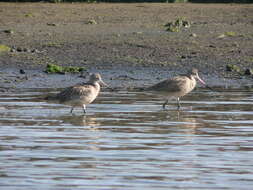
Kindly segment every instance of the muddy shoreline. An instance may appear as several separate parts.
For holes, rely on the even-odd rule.
[[[91,68],[83,73],[73,74],[48,74],[43,71],[39,70],[25,70],[25,74],[21,74],[19,69],[6,69],[2,70],[1,74],[2,78],[0,90],[4,92],[7,91],[12,91],[32,88],[34,89],[38,88],[51,89],[59,89],[63,88],[80,83],[86,82],[90,73],[99,72],[103,76],[103,80],[113,88],[116,90],[141,90],[144,88],[170,77],[176,76],[179,72],[165,70],[159,67],[149,68],[151,67],[126,67],[125,64],[122,68],[118,67],[119,68],[103,69]],[[253,89],[252,79],[247,77],[233,78],[229,78],[217,77],[217,75],[208,75],[200,74],[202,79],[211,87],[219,89]],[[197,87],[200,88],[206,88],[198,84]],[[135,71],[134,73],[133,68]]]
[[[188,69],[195,67],[199,69],[201,77],[205,79],[209,86],[225,88],[252,88],[253,80],[252,74],[248,76],[226,71],[226,64],[232,64],[237,66],[243,71],[248,68],[252,68],[253,58],[253,51],[252,47],[253,41],[253,5],[227,4],[164,4],[159,3],[114,4],[107,3],[91,4],[80,3],[66,4],[32,3],[0,3],[0,43],[11,48],[11,52],[1,52],[0,57],[1,78],[0,86],[17,89],[26,88],[61,88],[85,81],[86,79],[77,74],[54,75],[44,73],[46,65],[50,63],[61,65],[81,66],[87,68],[83,76],[91,72],[97,72],[101,73],[105,81],[113,87],[125,89],[132,88],[137,88],[150,85],[169,77],[185,73]],[[173,22],[179,18],[183,18],[191,23],[190,28],[182,28],[177,32],[169,32],[164,25],[169,22]],[[25,74],[19,73],[20,68],[24,70]]]

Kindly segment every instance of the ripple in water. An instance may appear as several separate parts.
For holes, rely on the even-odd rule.
[[[26,92],[11,94],[1,94],[0,99],[0,157],[0,185],[4,190],[51,189],[57,190],[82,189],[144,189],[148,190],[171,189],[247,189],[251,190],[253,186],[253,126],[252,93],[245,91],[227,91],[215,93],[204,91],[196,91],[183,98],[182,104],[183,108],[181,112],[176,111],[176,103],[171,101],[167,110],[161,110],[162,98],[156,94],[137,92],[103,92],[99,97],[87,110],[88,114],[84,117],[81,110],[74,115],[69,114],[68,106],[40,101],[36,98],[45,93],[45,90],[27,90]]]

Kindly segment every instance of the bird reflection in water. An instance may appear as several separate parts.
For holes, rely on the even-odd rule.
[[[73,115],[69,116],[64,116],[60,119],[65,123],[69,123],[74,126],[83,126],[90,127],[92,129],[96,129],[96,127],[101,126],[101,123],[97,121],[96,117],[87,115]]]

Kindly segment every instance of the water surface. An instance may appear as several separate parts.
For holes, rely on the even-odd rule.
[[[69,114],[70,108],[64,105],[37,100],[37,98],[46,93],[47,90],[31,89],[16,93],[1,93],[0,98],[0,187],[5,190],[50,189],[56,190],[83,189],[127,189],[143,189],[147,190],[178,189],[190,190],[203,189],[253,189],[253,96],[251,92],[241,90],[233,91],[223,91],[215,93],[203,90],[198,90],[183,98],[181,112],[176,111],[176,102],[170,101],[166,111],[162,109],[163,98],[157,94],[130,91],[110,92],[102,92],[97,100],[86,109],[88,113],[84,116],[81,109],[75,111],[74,115]]]

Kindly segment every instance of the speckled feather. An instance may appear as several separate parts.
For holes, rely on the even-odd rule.
[[[187,75],[177,76],[176,77],[169,79],[167,79],[152,86],[148,88],[147,89],[147,90],[154,91],[159,91],[165,95],[166,96],[166,100],[163,104],[163,108],[165,108],[166,105],[171,97],[177,97],[178,109],[180,108],[180,99],[183,95],[184,96],[190,92],[194,89],[197,83],[196,79],[198,79],[202,84],[206,84],[205,83],[198,75],[198,70],[194,68],[193,69],[186,74]]]
[[[62,103],[73,100],[74,99],[79,99],[83,96],[88,96],[88,95],[93,93],[94,89],[96,86],[94,84],[90,83],[84,83],[86,84],[78,85],[70,87],[67,88],[58,94],[56,96],[60,103]]]
[[[72,106],[70,113],[72,113],[75,107],[79,107],[79,106],[83,108],[84,113],[86,113],[86,106],[94,101],[98,95],[100,91],[100,84],[102,84],[106,86],[108,86],[107,84],[103,82],[99,73],[93,73],[95,74],[91,74],[88,83],[77,84],[77,85],[69,87],[57,94],[52,96],[52,95],[46,97],[45,99],[48,100],[52,100],[59,101],[59,103],[67,104],[68,105]]]
[[[167,79],[152,86],[147,89],[149,90],[162,91],[166,92],[175,93],[182,93],[182,96],[190,91],[195,87],[196,83],[195,79],[187,76],[179,76],[169,79]]]

